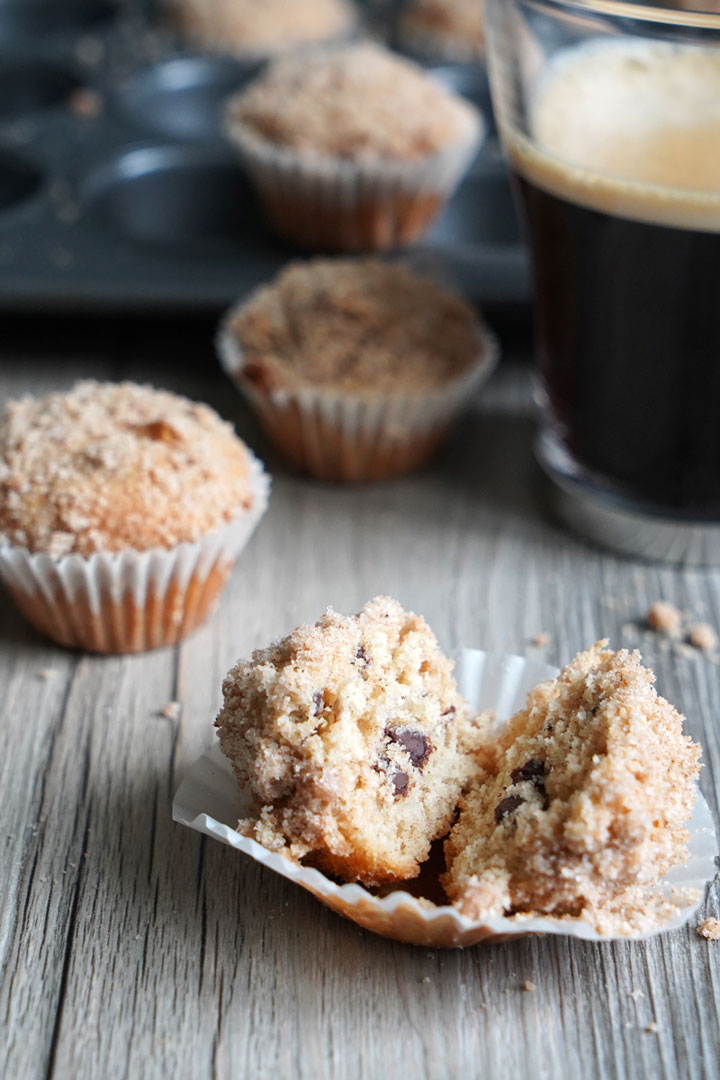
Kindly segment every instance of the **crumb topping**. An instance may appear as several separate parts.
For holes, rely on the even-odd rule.
[[[472,308],[458,297],[405,267],[372,260],[318,260],[289,265],[273,283],[256,291],[231,320],[230,327],[243,351],[244,365],[240,377],[263,389],[299,389],[307,385],[378,395],[388,392],[425,393],[464,373],[478,361],[482,348],[477,318]]]
[[[84,380],[67,393],[53,393],[39,399],[28,396],[9,403],[0,419],[0,541],[59,557],[73,552],[86,556],[98,551],[144,550],[153,547],[170,548],[218,529],[251,505],[250,456],[231,428],[212,409],[171,393],[129,383],[107,384]]]
[[[173,0],[175,17],[186,33],[199,37],[207,43],[221,48],[265,55],[279,54],[305,44],[327,41],[347,31],[356,22],[356,10],[349,0]]]
[[[401,24],[403,29],[411,32],[416,31],[459,40],[466,52],[481,56],[484,52],[484,9],[483,0],[411,0],[403,14]]]
[[[457,141],[473,137],[479,122],[475,108],[428,76],[421,67],[374,44],[362,44],[280,60],[242,92],[231,99],[228,109],[229,124],[239,123],[266,141],[307,151],[353,159],[364,157],[407,161],[427,158]]]

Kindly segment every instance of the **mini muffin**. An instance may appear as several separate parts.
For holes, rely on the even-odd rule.
[[[433,842],[451,826],[460,793],[478,768],[473,752],[486,741],[483,720],[473,720],[454,683],[451,662],[443,656],[427,623],[388,597],[376,597],[354,618],[328,611],[314,626],[303,626],[269,648],[256,651],[251,661],[239,662],[224,681],[224,705],[217,720],[221,747],[232,763],[237,779],[255,801],[258,816],[240,821],[237,828],[267,848],[324,869],[343,878],[374,884],[415,877]]]
[[[263,58],[278,55],[300,47],[334,40],[350,32],[357,23],[357,12],[350,0],[169,0],[173,20],[185,35],[207,47],[233,53],[249,58]]]
[[[63,645],[105,652],[135,652],[175,642],[201,623],[213,608],[232,565],[266,507],[269,485],[259,462],[212,409],[173,394],[129,383],[105,384],[85,380],[68,392],[10,402],[0,420],[0,576],[19,607],[36,629]]]
[[[482,0],[408,0],[400,16],[398,24],[398,34],[401,44],[411,52],[428,60],[455,62],[465,62],[484,58],[485,49],[484,5]]]
[[[433,80],[420,67],[373,44],[361,44],[279,60],[230,101],[226,109],[226,129],[252,179],[272,225],[279,236],[310,249],[329,251],[379,250],[410,243],[424,231],[450,195],[475,154],[483,133],[482,117],[472,105]]]
[[[288,265],[271,285],[260,288],[225,318],[217,343],[224,367],[252,404],[281,452],[294,466],[323,480],[366,481],[396,476],[418,466],[432,454],[472,392],[491,371],[497,355],[496,343],[468,304],[427,277],[421,276],[403,266],[370,259],[316,260]]]
[[[627,933],[645,928],[669,900],[654,887],[665,872],[687,859],[688,822],[694,806],[700,749],[682,731],[683,717],[653,689],[654,674],[642,666],[639,653],[606,651],[602,643],[576,657],[556,679],[542,684],[529,694],[527,707],[511,719],[498,747],[496,768],[480,776],[463,803],[460,816],[446,844],[447,872],[444,882],[449,896],[470,919],[522,913],[578,917],[604,932]]]

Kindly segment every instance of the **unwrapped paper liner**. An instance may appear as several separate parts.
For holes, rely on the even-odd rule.
[[[37,630],[62,645],[98,652],[138,652],[174,643],[201,624],[215,606],[230,569],[267,508],[271,483],[260,462],[251,455],[250,466],[251,505],[221,528],[194,542],[184,542],[171,549],[155,548],[145,551],[99,552],[87,557],[77,554],[55,557],[16,546],[0,544],[0,578],[27,619]]]
[[[272,870],[307,889],[329,907],[367,929],[401,941],[429,947],[459,947],[496,942],[532,934],[556,934],[594,941],[612,940],[580,919],[518,916],[497,916],[474,922],[450,905],[438,906],[399,889],[380,899],[358,884],[336,884],[316,869],[303,867],[235,832],[236,821],[250,810],[250,804],[239,789],[229,762],[216,746],[196,762],[175,794],[172,819],[240,850]],[[459,690],[476,710],[494,709],[501,724],[525,705],[526,694],[540,682],[556,676],[557,670],[536,659],[464,649],[458,659],[456,674]],[[711,812],[699,793],[690,824],[689,860],[663,876],[662,887],[699,890],[699,901],[680,909],[667,922],[633,938],[643,938],[682,926],[697,908],[707,881],[714,877],[717,841]]]

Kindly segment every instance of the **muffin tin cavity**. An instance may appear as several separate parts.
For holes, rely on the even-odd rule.
[[[17,38],[42,40],[42,35],[88,29],[93,29],[113,17],[115,13],[115,5],[109,0],[0,0],[0,40]]]
[[[174,139],[212,139],[221,137],[223,107],[230,94],[244,86],[261,69],[259,64],[246,63],[229,57],[181,56],[139,71],[122,87],[115,100],[116,108],[131,121],[147,131]]]
[[[13,119],[38,110],[65,103],[71,94],[80,84],[79,79],[69,71],[40,60],[28,59],[20,60],[0,57],[0,121]]]
[[[41,186],[43,179],[41,171],[33,164],[27,160],[15,154],[4,150],[0,150],[0,214],[22,202],[37,192]]]
[[[180,254],[222,254],[242,252],[242,246],[261,232],[260,215],[252,192],[239,168],[223,150],[178,144],[164,144],[133,148],[105,162],[93,171],[82,186],[81,198],[88,212],[114,231],[143,244],[159,245]]]

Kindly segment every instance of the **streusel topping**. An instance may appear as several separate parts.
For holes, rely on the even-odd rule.
[[[169,548],[217,530],[251,505],[250,455],[233,431],[212,409],[171,393],[129,383],[107,384],[84,380],[67,393],[53,393],[39,399],[27,396],[9,404],[0,419],[0,541],[57,557],[73,552],[88,556],[97,551],[144,550],[153,547]]]
[[[403,14],[401,24],[403,29],[409,31],[437,35],[440,40],[457,41],[468,56],[473,55],[481,56],[484,52],[484,6],[482,0],[411,0]]]
[[[258,289],[231,320],[231,327],[243,351],[244,365],[240,376],[265,389],[281,387],[297,389],[309,385],[376,395],[387,392],[424,393],[462,374],[477,361],[482,347],[476,315],[469,305],[431,280],[402,266],[370,259],[344,260],[319,259],[289,265],[272,284]]]
[[[198,37],[208,44],[227,50],[262,55],[273,55],[289,51],[301,45],[330,40],[347,31],[356,22],[356,12],[349,0],[173,0],[175,16],[185,32]]]
[[[457,141],[473,137],[479,125],[477,110],[428,76],[421,67],[374,44],[361,44],[279,60],[228,104],[228,123],[239,123],[264,140],[299,150],[353,159],[364,157],[408,161],[427,158]]]

